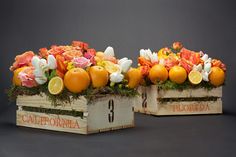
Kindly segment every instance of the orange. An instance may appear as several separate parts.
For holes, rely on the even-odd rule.
[[[169,72],[169,79],[173,82],[178,83],[176,84],[181,84],[185,81],[187,77],[187,73],[185,69],[183,67],[179,66],[175,66],[171,68]]]
[[[209,80],[211,84],[215,86],[219,86],[223,84],[225,79],[225,73],[221,68],[217,67],[212,67],[211,70],[211,72],[209,76]]]
[[[202,75],[199,71],[194,70],[190,71],[190,73],[188,74],[188,78],[191,83],[195,85],[196,85],[200,83],[201,83],[202,79]]]
[[[61,77],[57,76],[55,77],[54,77],[49,81],[48,85],[48,89],[51,94],[55,95],[59,94],[63,91],[64,87],[63,79]]]
[[[84,69],[80,68],[74,68],[68,71],[67,72],[64,77],[64,84],[67,89],[71,92],[75,93],[79,93],[88,88],[90,84],[90,79],[89,75]]]
[[[14,69],[13,79],[12,80],[14,85],[19,86],[21,86],[21,81],[18,77],[18,74],[22,71],[28,67],[22,67],[20,68],[19,68],[15,70]]]
[[[128,81],[128,87],[130,88],[134,88],[136,87],[141,83],[142,79],[142,74],[140,69],[134,68],[130,68],[130,70],[126,73],[126,77]]]
[[[168,78],[168,73],[167,69],[162,65],[159,64],[155,65],[150,69],[149,74],[149,79],[150,79],[152,83],[156,84],[158,81],[163,81],[163,82],[167,80]]]
[[[107,85],[109,79],[109,75],[107,70],[104,67],[100,66],[92,66],[91,68],[90,66],[89,72],[92,84],[93,87],[96,88],[103,87]]]

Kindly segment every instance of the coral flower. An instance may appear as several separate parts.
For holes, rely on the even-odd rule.
[[[49,54],[47,48],[40,48],[39,51],[39,56],[43,58],[47,58]]]
[[[95,58],[96,52],[96,50],[94,49],[88,49],[86,53],[84,53],[84,57],[88,59],[89,59],[92,64],[96,64]]]
[[[60,54],[64,53],[63,47],[61,46],[52,45],[50,50],[47,52],[55,57],[58,55],[62,55]]]
[[[10,68],[11,71],[13,71],[18,68],[25,66],[27,66],[31,65],[31,61],[34,55],[35,54],[31,51],[28,51],[20,55],[18,55],[15,57],[15,61],[11,67]]]
[[[37,84],[35,80],[35,77],[33,73],[34,71],[34,67],[27,67],[27,68],[20,72],[18,76],[21,81],[22,85],[22,86],[29,87],[29,88],[37,86]]]
[[[63,53],[63,55],[65,59],[65,60],[70,61],[74,58],[78,57],[82,57],[83,55],[83,53],[79,50],[69,50],[71,51],[67,51]]]
[[[87,43],[79,41],[72,41],[72,46],[75,47],[80,47],[82,49],[86,50],[90,47],[89,46]]]
[[[143,66],[147,66],[152,67],[152,65],[151,61],[148,60],[143,57],[139,57],[138,59],[138,63]]]

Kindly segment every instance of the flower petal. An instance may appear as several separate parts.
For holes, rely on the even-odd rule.
[[[48,65],[49,69],[56,69],[57,67],[57,63],[55,57],[53,55],[49,55],[48,58]]]
[[[122,82],[122,81],[124,77],[125,76],[120,73],[116,72],[114,74],[113,72],[110,76],[110,81],[116,83]]]
[[[115,55],[113,47],[109,46],[108,46],[104,52],[104,55],[107,56],[114,57]]]

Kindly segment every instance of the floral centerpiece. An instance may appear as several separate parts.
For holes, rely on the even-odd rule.
[[[220,60],[211,58],[207,54],[202,51],[193,51],[188,49],[184,47],[182,43],[178,42],[174,42],[171,47],[166,47],[162,48],[157,52],[153,52],[149,49],[140,49],[140,55],[138,58],[139,68],[141,71],[143,78],[142,84],[145,85],[157,84],[158,87],[162,89],[177,89],[196,88],[201,87],[209,89],[223,85],[225,81],[225,77],[226,67]]]
[[[117,59],[115,56],[114,49],[108,46],[104,52],[97,52],[86,43],[79,41],[73,41],[71,45],[53,45],[49,48],[41,48],[37,54],[32,51],[27,51],[20,55],[16,56],[13,65],[9,68],[13,73],[13,83],[11,88],[8,93],[11,99],[16,99],[18,95],[29,95],[44,94],[51,100],[53,104],[67,103],[71,101],[71,99],[75,99],[82,95],[89,99],[95,98],[102,95],[109,94],[114,94],[124,96],[135,96],[137,93],[135,88],[140,83],[132,77],[137,74],[141,76],[140,70],[131,68],[132,60],[127,58]]]

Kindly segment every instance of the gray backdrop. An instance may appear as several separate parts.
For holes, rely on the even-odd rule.
[[[99,155],[120,155],[124,156],[151,155],[167,156],[172,155],[182,156],[197,155],[205,156],[216,155],[233,155],[236,140],[234,136],[235,130],[235,115],[236,111],[235,98],[235,74],[236,54],[235,50],[236,34],[236,6],[234,0],[211,0],[145,0],[141,1],[133,0],[63,0],[0,0],[0,51],[1,67],[0,118],[1,124],[0,131],[0,140],[7,143],[0,143],[0,156],[12,156],[18,154],[18,156],[32,155],[36,153],[45,153],[45,150],[38,149],[32,145],[35,140],[38,148],[50,141],[51,146],[47,147],[47,155],[67,155],[76,154]],[[159,118],[137,115],[137,129],[105,134],[86,137],[80,136],[80,143],[74,139],[79,136],[65,134],[17,129],[14,125],[14,103],[9,103],[4,90],[10,86],[12,74],[8,69],[16,55],[27,50],[37,51],[40,47],[50,46],[52,44],[68,44],[73,40],[81,40],[87,42],[97,50],[104,50],[108,45],[113,46],[118,57],[130,56],[137,63],[136,59],[141,48],[149,48],[153,50],[157,50],[164,46],[170,45],[174,40],[182,41],[186,47],[195,50],[202,50],[213,57],[221,59],[227,66],[227,80],[223,92],[224,116],[168,117]],[[22,149],[16,149],[21,144]],[[13,145],[15,150],[10,150]],[[62,151],[56,151],[57,147]],[[104,143],[97,142],[102,140]],[[183,147],[179,146],[182,142]],[[93,148],[87,151],[89,147]],[[9,147],[1,147],[4,145]]]

